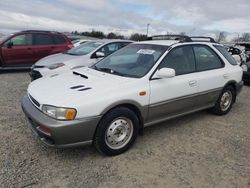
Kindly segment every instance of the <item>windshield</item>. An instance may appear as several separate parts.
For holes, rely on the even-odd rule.
[[[132,77],[136,78],[140,78],[147,74],[147,73],[161,56],[168,48],[168,46],[164,46],[147,44],[131,44],[126,47],[114,53],[100,61],[96,64],[91,67],[94,68],[94,69],[105,72],[122,76]]]
[[[85,55],[91,52],[103,44],[105,43],[103,42],[97,41],[93,41],[91,42],[87,42],[81,45],[71,49],[66,52],[66,54],[73,55]]]
[[[0,41],[2,41],[8,37],[8,35],[1,35],[0,33]]]

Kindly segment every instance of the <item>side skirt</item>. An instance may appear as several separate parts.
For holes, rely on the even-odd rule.
[[[211,108],[215,105],[214,104],[210,104],[210,105],[205,106],[201,108],[199,108],[186,112],[170,116],[157,120],[145,123],[144,126],[145,127],[146,127],[156,124],[172,119],[186,115],[199,111]]]

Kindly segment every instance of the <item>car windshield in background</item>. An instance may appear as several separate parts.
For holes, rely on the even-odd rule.
[[[1,35],[0,37],[0,41],[2,41],[8,37],[8,35]]]
[[[103,44],[104,44],[104,42],[96,41],[95,42],[93,41],[91,42],[87,42],[81,45],[71,49],[66,52],[66,54],[73,55],[78,55],[76,56],[84,55],[88,54]]]
[[[114,53],[100,61],[91,68],[93,68],[100,71],[105,72],[112,74],[116,74],[122,76],[138,78],[140,78],[147,74],[147,73],[153,66],[161,56],[168,48],[168,46],[155,45],[147,44],[131,44],[126,47]]]

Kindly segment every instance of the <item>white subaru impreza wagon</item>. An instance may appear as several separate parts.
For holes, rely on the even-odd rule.
[[[162,38],[157,36],[152,40],[133,43],[98,62],[93,66],[76,69],[60,75],[39,79],[29,85],[27,95],[22,98],[22,107],[28,121],[29,126],[40,139],[49,146],[58,147],[68,147],[79,146],[93,143],[99,151],[107,155],[116,155],[126,151],[134,142],[140,130],[148,126],[173,118],[206,109],[218,115],[223,115],[229,112],[242,86],[242,70],[222,45],[212,42],[196,42],[187,37],[179,38],[173,38],[176,40],[153,40]]]

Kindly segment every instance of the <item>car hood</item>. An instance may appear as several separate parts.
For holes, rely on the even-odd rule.
[[[96,62],[98,60],[94,59],[90,59],[89,55],[77,56],[61,53],[57,54],[56,54],[48,56],[39,60],[35,65],[38,66],[47,66],[58,63],[63,63],[71,69],[77,67],[83,66],[87,66],[91,64]]]
[[[124,77],[101,72],[86,67],[77,69],[77,71],[72,71],[59,75],[52,77],[45,77],[34,81],[29,85],[28,89],[28,93],[37,101],[41,104],[47,104],[55,106],[64,107],[72,107],[77,108],[81,104],[86,103],[92,103],[97,100],[107,96],[112,98],[112,94],[122,91],[125,85],[132,82],[137,79]],[[78,75],[82,74],[83,76]]]
[[[79,56],[75,56],[63,53],[57,53],[59,54],[55,54],[47,56],[43,58],[38,61],[37,61],[35,65],[40,66],[44,66],[51,65],[57,63],[63,63],[63,62],[77,58],[79,58]]]

